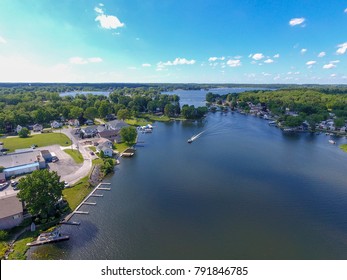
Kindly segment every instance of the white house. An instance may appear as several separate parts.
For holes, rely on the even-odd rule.
[[[79,126],[80,124],[79,120],[77,119],[72,119],[68,121],[68,124],[72,126]]]
[[[110,148],[106,146],[101,145],[101,147],[100,151],[103,151],[104,155],[104,156],[111,157],[113,156],[113,150]],[[97,148],[98,150],[99,145]]]
[[[16,130],[17,134],[18,133],[22,130],[23,127],[19,125],[17,125]]]
[[[35,132],[39,132],[43,130],[43,126],[39,124],[35,124],[33,127],[33,131]]]

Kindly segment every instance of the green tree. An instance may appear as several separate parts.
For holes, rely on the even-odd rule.
[[[100,103],[100,105],[98,109],[99,116],[103,118],[104,118],[109,114],[112,112],[112,108],[110,102],[106,100],[102,100]]]
[[[345,119],[343,118],[336,118],[334,121],[335,126],[340,128],[345,125]]]
[[[117,118],[121,120],[125,120],[125,119],[129,118],[130,114],[131,113],[127,110],[129,109],[120,109],[119,111],[118,109]]]
[[[84,113],[84,116],[85,118],[93,120],[96,116],[97,118],[98,112],[98,110],[94,107],[90,107],[86,108],[86,109]]]
[[[78,118],[82,115],[83,111],[83,109],[76,106],[74,106],[70,108],[69,118],[73,119],[77,119]]]
[[[137,136],[137,132],[135,127],[129,126],[127,127],[123,127],[120,132],[121,137],[123,141],[129,144],[135,143],[136,138]]]
[[[41,170],[37,170],[23,178],[20,179],[18,184],[19,192],[17,195],[20,200],[25,202],[28,210],[30,214],[35,215],[40,215],[46,218],[54,209],[56,204],[62,195],[62,191],[64,188],[64,182],[60,182],[60,177],[55,171],[51,172],[46,169]]]
[[[114,164],[114,159],[109,158],[105,158],[103,161],[103,163],[101,167],[101,171],[105,174],[104,175],[110,174],[109,173],[113,172],[115,163]]]
[[[18,134],[20,138],[27,138],[30,134],[30,132],[28,128],[25,127],[21,129]]]

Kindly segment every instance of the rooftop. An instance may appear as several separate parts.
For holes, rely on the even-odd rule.
[[[22,165],[24,165],[32,163],[37,162],[37,157],[39,156],[41,157],[40,151],[36,150],[31,150],[29,151],[17,153],[12,153],[5,155],[0,156],[0,166],[7,168]]]
[[[18,198],[17,199],[16,193],[13,193],[13,194],[6,196],[1,196],[0,199],[0,219],[15,215],[20,213],[23,212],[23,208],[22,204]]]

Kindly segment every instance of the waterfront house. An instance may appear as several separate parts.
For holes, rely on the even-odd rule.
[[[110,130],[106,129],[104,130],[100,132],[99,131],[99,135],[101,138],[105,138],[113,142],[115,142],[119,133],[119,131],[114,130]]]
[[[97,149],[100,153],[101,151],[105,154],[103,155],[107,157],[112,157],[113,155],[113,149],[112,149],[108,147],[103,145],[99,145],[98,147],[97,145]]]
[[[19,225],[23,220],[23,205],[21,201],[17,198],[17,193],[11,193],[13,194],[9,195],[0,196],[0,230],[10,229],[14,227]]]
[[[43,126],[39,124],[35,124],[35,126],[34,124],[32,130],[35,132],[41,132],[43,130]]]
[[[99,138],[101,139],[96,139],[98,140],[94,141],[94,146],[100,147],[103,146],[110,148],[113,148],[113,142],[108,139],[104,138]]]
[[[114,120],[106,123],[106,128],[109,130],[113,130],[120,131],[121,129],[121,128],[129,126],[128,124],[123,121],[119,120]]]

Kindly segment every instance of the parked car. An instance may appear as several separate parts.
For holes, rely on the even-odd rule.
[[[56,157],[52,157],[52,162],[54,163],[60,160],[59,159],[59,158],[55,156]]]
[[[64,188],[69,188],[70,187],[69,183],[65,181],[64,184]]]
[[[92,151],[91,150],[90,155],[94,155],[96,154]]]
[[[34,144],[30,146],[32,147],[30,148],[34,149],[39,146],[35,144]]]

